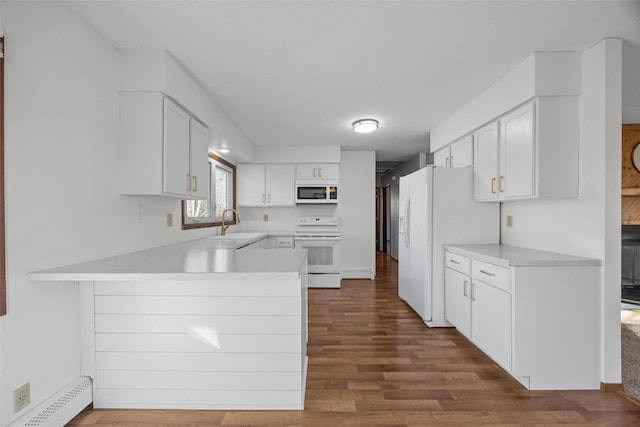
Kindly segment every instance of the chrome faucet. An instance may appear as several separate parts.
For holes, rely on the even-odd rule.
[[[220,235],[226,235],[226,231],[229,226],[230,225],[225,225],[225,217],[226,213],[230,211],[234,214],[236,224],[241,222],[239,214],[237,210],[232,208],[230,208],[223,211],[222,216],[221,231]]]

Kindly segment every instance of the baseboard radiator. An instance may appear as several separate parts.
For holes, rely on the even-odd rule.
[[[89,377],[81,377],[65,387],[41,404],[35,407],[15,421],[8,427],[31,427],[35,426],[50,427],[59,427],[63,426],[71,420],[92,402],[92,379]]]

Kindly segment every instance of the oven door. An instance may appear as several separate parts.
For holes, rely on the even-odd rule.
[[[340,273],[340,237],[325,237],[315,236],[311,237],[295,236],[295,249],[306,249],[308,252],[308,273]]]

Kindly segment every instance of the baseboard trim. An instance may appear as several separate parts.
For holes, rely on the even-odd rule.
[[[601,382],[600,387],[600,391],[603,392],[615,392],[624,391],[624,386],[620,383],[605,383]]]
[[[637,398],[631,395],[625,391],[620,391],[622,392],[617,393],[621,395],[626,399],[638,406],[640,406],[640,400]]]

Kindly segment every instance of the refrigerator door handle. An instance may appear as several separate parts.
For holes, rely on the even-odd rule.
[[[404,226],[404,234],[405,244],[408,249],[410,246],[410,235],[409,237],[410,229],[410,206],[411,200],[409,197],[405,205]]]

